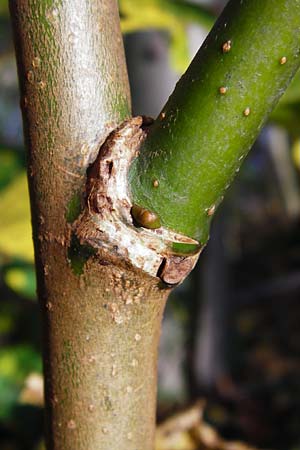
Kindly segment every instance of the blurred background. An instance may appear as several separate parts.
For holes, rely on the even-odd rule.
[[[214,220],[210,241],[196,268],[184,284],[175,291],[168,303],[163,325],[159,366],[159,385],[157,450],[238,450],[247,449],[300,450],[300,325],[300,230],[300,75],[298,75],[274,112],[243,165]],[[25,157],[16,70],[8,11],[7,0],[0,0],[0,450],[42,450],[43,409],[39,317],[36,298],[28,196],[25,171]],[[120,0],[121,21],[133,100],[133,113],[156,117],[180,76],[197,50],[226,1],[222,0]]]

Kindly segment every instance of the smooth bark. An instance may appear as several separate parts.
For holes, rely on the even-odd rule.
[[[108,0],[46,0],[11,0],[10,5],[15,36],[26,142],[28,149],[28,168],[38,282],[38,293],[43,318],[47,445],[48,450],[75,450],[152,449],[155,424],[157,348],[162,311],[168,290],[159,288],[155,279],[125,265],[123,261],[112,259],[110,254],[81,254],[81,248],[73,234],[72,224],[83,207],[87,166],[96,159],[100,146],[111,130],[130,115],[130,99],[116,1]]]
[[[284,92],[300,64],[300,2],[293,0],[230,0],[186,72],[180,80],[154,124],[137,158],[132,165],[130,175],[133,203],[149,210],[158,216],[162,225],[197,240],[203,245],[208,239],[210,221],[226,190],[272,109]]]

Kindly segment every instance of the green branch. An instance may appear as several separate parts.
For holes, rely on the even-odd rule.
[[[204,244],[208,237],[210,221],[226,190],[272,109],[285,90],[300,64],[299,52],[300,48],[300,2],[291,0],[231,0],[214,27],[152,127],[150,134],[141,149],[139,157],[133,162],[130,172],[130,184],[134,203],[155,213],[163,226],[185,234]]]

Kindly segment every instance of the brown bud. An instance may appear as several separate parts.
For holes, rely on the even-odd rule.
[[[131,209],[131,214],[135,222],[140,226],[150,229],[155,229],[160,228],[161,225],[159,217],[153,212],[147,209],[141,207],[137,205],[133,205]]]

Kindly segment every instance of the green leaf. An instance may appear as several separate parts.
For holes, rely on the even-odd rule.
[[[28,345],[20,345],[18,346],[11,346],[0,350],[0,390],[1,394],[0,409],[0,419],[8,419],[12,413],[13,409],[18,402],[20,392],[26,377],[33,372],[41,373],[42,370],[41,355]]]
[[[36,299],[36,279],[34,267],[33,265],[23,265],[18,267],[14,266],[10,267],[4,271],[4,280],[7,285],[14,291],[20,295],[31,300]]]
[[[7,186],[20,171],[21,171],[22,165],[21,159],[17,152],[9,149],[4,148],[0,148],[0,190]]]
[[[8,0],[0,0],[0,16],[2,16],[7,17],[9,12],[8,5]]]
[[[42,369],[41,359],[40,354],[29,345],[20,345],[16,346],[12,346],[0,349],[0,378],[7,378],[11,379],[15,383],[21,385],[28,374],[32,372],[36,372],[41,373]]]

